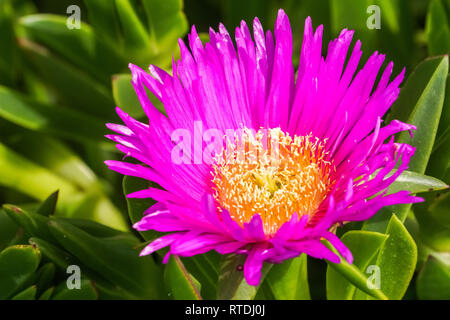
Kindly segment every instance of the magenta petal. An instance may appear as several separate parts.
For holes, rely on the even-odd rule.
[[[249,240],[254,241],[262,241],[266,238],[265,237],[263,226],[263,223],[260,215],[259,214],[255,214],[250,221],[250,222],[244,224],[244,228],[246,232],[246,234]]]
[[[155,240],[148,245],[141,251],[140,256],[148,255],[156,251],[169,245],[184,234],[180,233],[174,233],[172,234],[166,235],[159,238]]]
[[[353,257],[350,251],[342,242],[336,235],[330,232],[325,232],[324,236],[333,246],[345,259],[350,264],[354,263],[353,262]]]

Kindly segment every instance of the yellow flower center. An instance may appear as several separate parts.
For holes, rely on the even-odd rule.
[[[259,213],[262,219],[265,233],[270,235],[275,233],[283,223],[288,221],[295,212],[300,216],[307,214],[312,217],[332,187],[331,174],[335,167],[327,158],[327,153],[325,149],[325,142],[311,135],[291,137],[279,128],[265,130],[261,128],[257,133],[246,128],[239,133],[234,133],[232,137],[227,136],[225,146],[221,152],[215,156],[212,172],[213,194],[219,205],[219,211],[224,209],[228,210],[232,218],[241,225],[251,219],[254,214]]]

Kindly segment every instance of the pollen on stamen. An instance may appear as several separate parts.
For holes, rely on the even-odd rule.
[[[265,234],[270,235],[275,234],[282,224],[288,221],[295,212],[300,216],[307,214],[312,217],[326,197],[332,187],[331,174],[336,169],[328,157],[325,146],[326,142],[310,135],[292,137],[279,128],[271,129],[261,129],[257,132],[244,128],[241,133],[236,133],[231,137],[227,137],[222,151],[215,156],[212,170],[213,194],[218,204],[219,212],[225,209],[229,211],[231,217],[241,225],[250,221],[254,214],[259,213],[262,218]]]

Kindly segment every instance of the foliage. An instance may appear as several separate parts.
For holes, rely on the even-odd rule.
[[[301,0],[240,1],[232,0],[111,0],[57,1],[0,0],[0,202],[4,205],[0,211],[0,299],[311,299],[450,299],[450,192],[450,88],[448,58],[450,47],[450,2],[446,0],[341,0],[331,1]],[[399,135],[396,141],[411,143],[417,150],[409,168],[391,187],[390,192],[409,190],[425,198],[426,202],[415,205],[399,205],[385,208],[367,222],[347,224],[337,232],[342,240],[354,253],[353,265],[319,262],[326,267],[326,279],[308,271],[312,259],[304,255],[277,265],[264,265],[262,285],[253,288],[244,281],[241,269],[242,256],[221,256],[213,252],[190,258],[171,257],[167,264],[162,264],[163,252],[139,258],[140,248],[159,235],[154,232],[137,233],[130,228],[153,202],[142,199],[125,199],[124,195],[140,189],[149,182],[128,177],[123,180],[103,165],[105,159],[121,159],[113,145],[104,138],[106,122],[118,122],[113,107],[119,106],[136,118],[144,117],[133,90],[127,65],[131,62],[145,68],[152,63],[168,70],[178,55],[177,38],[185,38],[190,24],[196,24],[202,38],[207,39],[208,26],[223,21],[230,31],[242,19],[249,21],[257,14],[266,28],[273,28],[275,9],[283,7],[290,17],[295,34],[294,50],[299,51],[304,19],[310,14],[315,25],[325,24],[325,44],[344,27],[353,29],[362,41],[365,57],[377,49],[396,63],[394,73],[407,67],[407,80],[385,121],[397,119],[417,125],[417,131],[412,139],[406,134]],[[68,29],[66,8],[73,3],[81,7],[81,29]],[[370,14],[366,10],[370,4],[379,5],[382,14],[381,29],[368,29],[366,23]],[[80,266],[82,277],[79,290],[69,290],[67,268],[72,265]],[[368,289],[369,266],[379,267],[381,279],[380,288]],[[318,282],[326,288],[326,293],[315,288]],[[164,107],[151,97],[160,111],[164,113]]]

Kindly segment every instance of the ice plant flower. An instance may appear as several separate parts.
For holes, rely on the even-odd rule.
[[[399,94],[399,86],[404,76],[404,70],[390,82],[393,64],[389,62],[376,85],[376,79],[386,56],[375,52],[357,72],[362,52],[360,40],[355,43],[344,68],[354,31],[344,29],[337,38],[329,43],[326,58],[322,57],[322,25],[313,31],[311,19],[306,19],[298,72],[294,73],[291,26],[284,10],[279,10],[274,32],[264,31],[257,17],[253,23],[253,37],[245,22],[235,29],[235,43],[221,23],[217,32],[210,28],[209,42],[203,44],[193,26],[188,38],[189,49],[180,38],[181,60],[173,61],[171,74],[153,65],[149,66],[150,74],[131,64],[132,83],[149,123],[139,122],[117,107],[117,112],[125,125],[107,124],[108,128],[117,133],[108,136],[126,156],[136,158],[141,164],[119,161],[105,161],[109,168],[125,175],[138,177],[157,183],[161,188],[152,187],[126,195],[131,198],[152,198],[158,202],[145,211],[142,219],[133,226],[138,230],[154,230],[166,233],[148,245],[140,255],[148,255],[164,247],[169,247],[164,263],[172,254],[187,257],[215,250],[222,254],[235,253],[245,255],[244,276],[249,284],[257,285],[260,281],[263,262],[278,263],[304,253],[336,263],[341,259],[321,242],[327,239],[348,262],[352,263],[352,254],[334,233],[335,228],[345,222],[366,220],[384,206],[422,201],[405,190],[389,195],[386,190],[407,167],[415,149],[411,145],[395,143],[393,137],[397,132],[415,130],[414,126],[396,120],[384,125],[382,118]],[[163,103],[166,114],[159,112],[147,97],[147,89]],[[217,140],[217,132],[223,133],[222,140]]]

